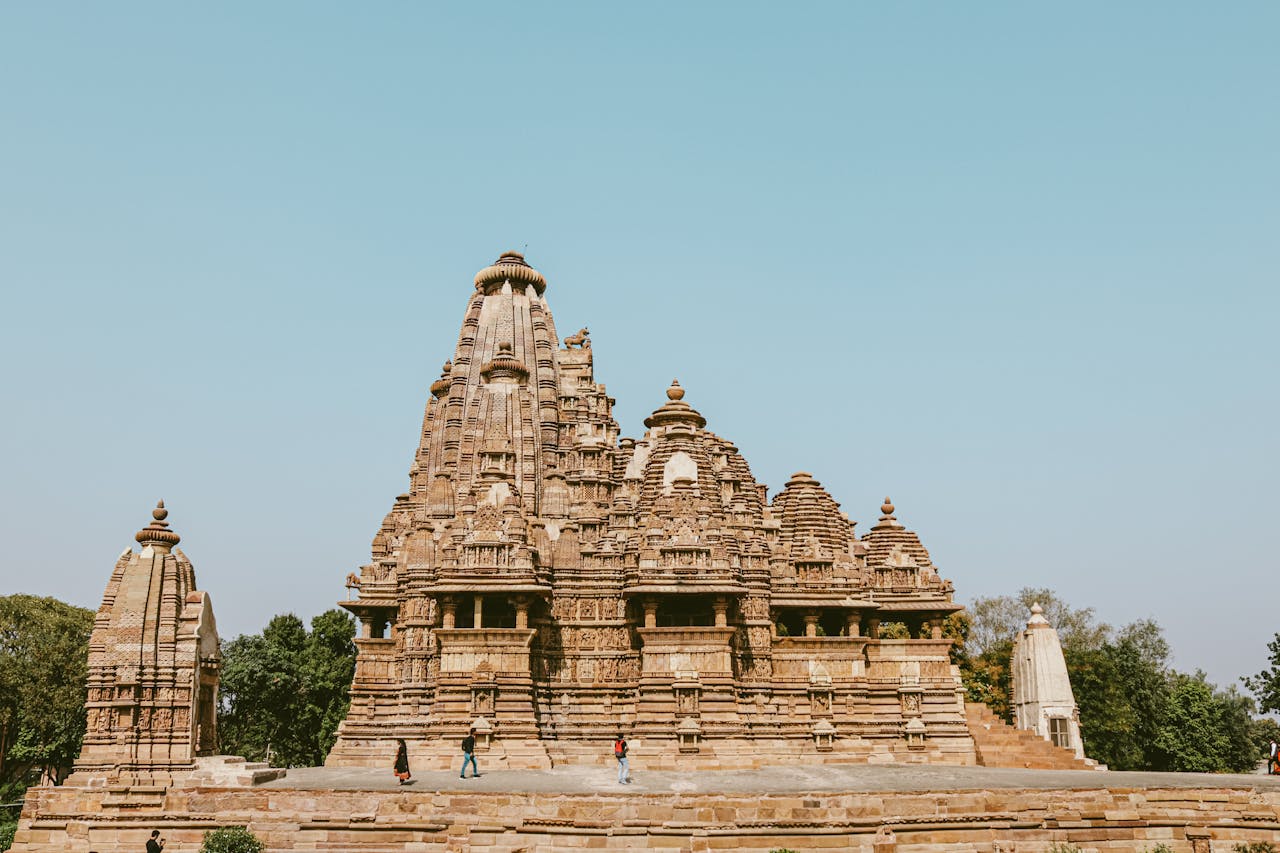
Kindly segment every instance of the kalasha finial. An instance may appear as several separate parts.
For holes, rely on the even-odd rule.
[[[1040,602],[1034,602],[1031,608],[1031,613],[1034,615],[1040,615],[1043,613],[1043,609],[1039,603]]]
[[[176,532],[169,530],[166,520],[169,511],[165,508],[163,500],[159,500],[152,513],[153,521],[135,535],[135,540],[144,546],[149,545],[171,548],[180,542],[180,537]]]
[[[888,496],[886,496],[881,508],[883,516],[887,518],[892,517],[895,510],[895,507]]]
[[[685,393],[684,389],[679,384],[678,380],[673,379],[672,383],[666,393],[669,399],[673,401],[677,401],[682,399]]]

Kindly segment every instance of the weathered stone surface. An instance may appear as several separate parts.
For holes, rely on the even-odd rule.
[[[350,711],[327,763],[333,766],[388,764],[397,737],[440,767],[455,758],[457,740],[477,717],[493,729],[485,745],[491,766],[540,767],[610,756],[608,743],[622,731],[653,761],[712,767],[822,760],[909,761],[972,764],[976,757],[964,714],[960,682],[941,634],[942,618],[959,609],[918,537],[898,522],[887,500],[878,524],[861,540],[839,506],[809,473],[796,473],[771,502],[733,443],[713,433],[674,381],[639,439],[621,438],[606,388],[594,377],[594,352],[587,328],[559,342],[546,298],[547,280],[513,251],[477,274],[455,350],[431,390],[406,493],[398,496],[372,542],[372,560],[347,580],[356,597],[342,603],[363,621]],[[880,622],[905,625],[906,638],[880,639]]]

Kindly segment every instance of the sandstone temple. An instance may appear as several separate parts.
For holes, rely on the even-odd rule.
[[[493,759],[512,767],[542,767],[601,751],[600,744],[624,732],[651,766],[688,759],[719,766],[805,760],[824,753],[834,760],[976,762],[958,671],[950,663],[943,619],[960,609],[919,538],[899,521],[887,498],[877,522],[863,535],[813,475],[798,472],[771,499],[733,443],[712,431],[675,381],[637,439],[622,437],[605,384],[597,380],[587,328],[560,341],[547,299],[547,280],[518,253],[508,252],[476,275],[454,352],[431,387],[406,493],[398,495],[373,540],[371,560],[347,580],[353,597],[342,603],[362,624],[350,711],[328,760],[329,766],[384,765],[398,737],[417,755],[454,759],[457,739],[472,725]]]

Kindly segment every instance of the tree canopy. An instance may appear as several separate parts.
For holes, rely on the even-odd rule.
[[[330,610],[313,618],[309,633],[300,619],[292,614],[276,615],[259,635],[242,635],[224,645],[220,686],[219,731],[222,752],[244,755],[253,761],[269,760],[280,766],[312,766],[321,764],[334,742],[337,726],[345,716],[355,663],[355,619],[341,610]]]
[[[29,770],[37,770],[59,782],[80,751],[85,725],[85,717],[88,641],[93,626],[94,612],[50,598],[19,594],[0,597],[0,800],[16,796],[25,788],[24,777]]]
[[[1280,713],[1280,632],[1274,638],[1268,645],[1270,667],[1253,676],[1242,677],[1242,681],[1254,694],[1262,713]]]

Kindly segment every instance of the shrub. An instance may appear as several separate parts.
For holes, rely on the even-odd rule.
[[[1048,853],[1082,853],[1081,849],[1075,845],[1063,842],[1053,842],[1048,849]]]
[[[6,822],[0,823],[0,851],[8,851],[12,845],[17,826],[16,822]]]
[[[226,827],[206,832],[203,837],[203,843],[200,849],[200,853],[261,853],[265,845],[252,833],[245,827]]]
[[[1272,844],[1268,842],[1253,842],[1251,843],[1238,843],[1234,845],[1232,849],[1238,853],[1276,853],[1276,847]]]
[[[1145,848],[1144,853],[1173,853],[1173,849],[1168,845],[1163,843],[1159,843],[1153,846]]]

